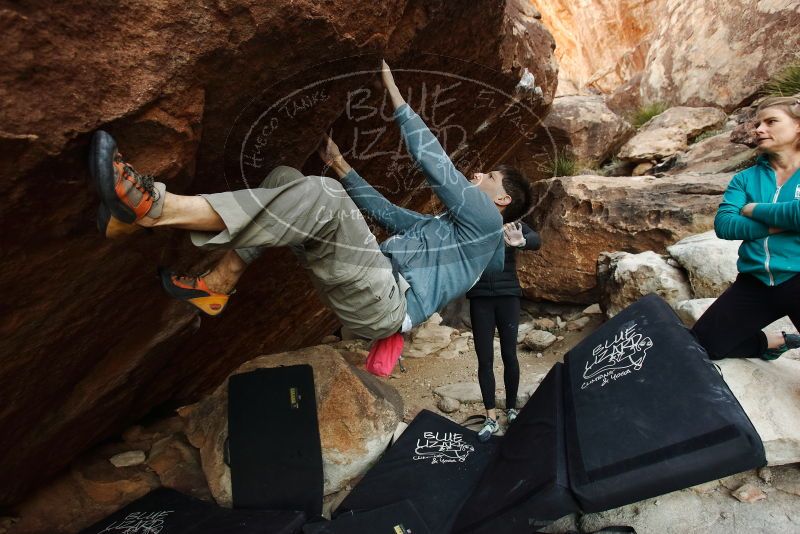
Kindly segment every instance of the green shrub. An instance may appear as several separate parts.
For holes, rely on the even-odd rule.
[[[762,91],[764,96],[792,96],[800,92],[800,60],[797,60],[772,77],[765,85]]]
[[[631,124],[638,129],[652,118],[662,113],[668,109],[668,105],[662,102],[656,102],[644,105],[632,113],[630,120]]]
[[[597,170],[596,174],[600,176],[616,176],[619,170],[628,165],[614,156],[610,161],[603,165]]]
[[[578,168],[578,163],[574,157],[569,153],[565,151],[560,151],[556,150],[550,158],[550,160],[545,163],[542,170],[549,176],[571,176],[575,175]]]

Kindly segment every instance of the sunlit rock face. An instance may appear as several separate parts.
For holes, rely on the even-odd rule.
[[[650,45],[651,36],[660,19],[666,0],[622,0],[611,2],[595,0],[531,0],[541,13],[543,22],[552,33],[557,45],[555,54],[559,64],[559,80],[558,95],[574,94],[578,92],[595,92],[609,93],[643,70]]]
[[[800,23],[800,4],[795,0],[658,0],[602,2],[598,0],[532,0],[555,39],[557,46],[555,54],[560,66],[558,95],[597,92],[613,96],[618,105],[608,104],[617,112],[633,110],[641,103],[664,102],[670,105],[716,106],[729,111],[750,100],[764,82],[794,58],[800,42],[796,29]]]
[[[672,105],[717,106],[730,111],[749,100],[767,79],[796,57],[800,36],[797,31],[800,20],[800,3],[793,0],[668,0],[655,32],[648,56],[641,88],[641,96],[646,101],[665,101]]]

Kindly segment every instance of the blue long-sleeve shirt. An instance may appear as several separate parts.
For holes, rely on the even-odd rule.
[[[783,282],[800,272],[800,171],[796,172],[792,177],[779,187],[773,170],[766,156],[760,156],[755,165],[736,174],[732,179],[725,192],[716,216],[714,225],[717,236],[723,239],[742,240],[737,265],[739,272],[751,274],[767,285],[773,286]],[[750,218],[740,214],[740,210],[748,203],[757,203]],[[778,227],[789,231],[770,235],[769,227]]]
[[[444,203],[447,211],[435,216],[422,214],[394,205],[364,180],[354,169],[342,178],[343,186],[358,207],[394,235],[380,245],[383,254],[388,257],[394,270],[400,273],[410,286],[406,293],[407,311],[413,325],[420,324],[450,301],[463,294],[474,285],[484,271],[499,272],[503,271],[504,251],[502,235],[502,216],[493,201],[456,169],[436,138],[417,114],[406,104],[396,110],[394,116],[410,154],[422,170],[434,192]]]

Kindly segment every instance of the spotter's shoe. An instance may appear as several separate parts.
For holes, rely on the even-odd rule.
[[[142,227],[135,224],[128,224],[123,222],[112,215],[107,205],[101,202],[98,208],[96,221],[98,229],[106,238],[118,238],[138,232]]]
[[[158,271],[162,285],[167,294],[173,298],[187,302],[209,316],[219,315],[224,309],[232,293],[228,294],[214,292],[209,289],[203,277],[207,273],[197,276],[190,276],[178,275],[164,268],[159,267]]]
[[[760,355],[760,358],[766,360],[774,360],[780,357],[782,354],[791,349],[800,348],[800,335],[794,334],[788,334],[784,331],[782,333],[784,340],[784,344],[776,348],[768,349]]]
[[[511,408],[513,409],[508,409],[506,413],[507,421],[509,425],[515,421],[518,416],[518,411],[519,410]]]
[[[487,416],[483,426],[478,433],[478,440],[481,442],[488,442],[491,436],[499,430],[499,426],[496,420],[495,420]]]
[[[159,218],[163,206],[164,184],[155,182],[153,177],[139,173],[129,164],[123,160],[113,137],[105,131],[99,130],[93,136],[90,149],[89,165],[92,182],[103,203],[107,206],[111,215],[122,223],[131,224],[148,215],[154,218]]]

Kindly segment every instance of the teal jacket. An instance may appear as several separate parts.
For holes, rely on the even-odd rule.
[[[777,186],[775,173],[766,156],[761,155],[755,165],[734,175],[724,194],[715,219],[715,230],[718,237],[730,240],[742,240],[737,265],[739,272],[751,274],[768,286],[780,284],[800,272],[800,170],[781,186]],[[740,215],[740,211],[747,203],[757,203],[751,218]],[[788,231],[770,235],[769,227],[778,227]]]
[[[438,215],[425,215],[394,205],[363,179],[354,169],[340,180],[348,194],[360,209],[393,234],[380,245],[381,250],[389,259],[395,272],[399,272],[411,287],[406,292],[407,312],[414,326],[421,323],[453,299],[463,294],[475,284],[483,272],[502,272],[504,267],[504,246],[501,214],[491,199],[470,182],[456,169],[440,144],[417,114],[406,104],[397,109],[394,116],[412,158],[422,170],[430,186],[446,207],[446,212]]]

